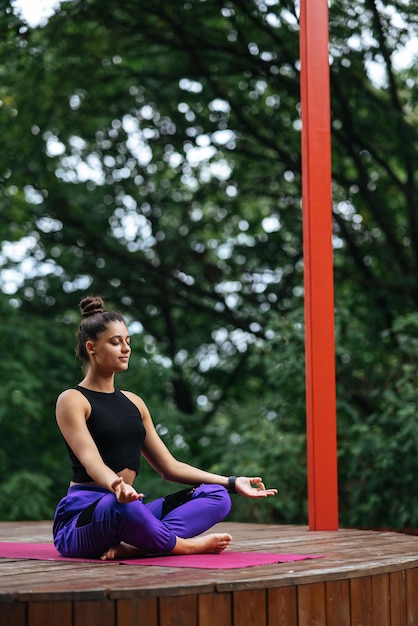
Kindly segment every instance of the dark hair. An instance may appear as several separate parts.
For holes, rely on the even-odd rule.
[[[109,323],[116,321],[126,323],[123,317],[118,311],[110,310],[106,310],[104,300],[101,296],[87,296],[80,301],[79,306],[81,310],[83,318],[79,327],[75,352],[77,360],[85,367],[89,364],[89,357],[86,348],[86,342],[89,340],[95,340],[100,333],[106,330]]]

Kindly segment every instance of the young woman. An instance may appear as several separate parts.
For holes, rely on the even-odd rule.
[[[260,477],[226,477],[201,470],[174,458],[158,435],[144,400],[131,392],[114,388],[114,373],[127,370],[131,351],[128,329],[120,312],[105,309],[102,297],[87,296],[79,303],[83,317],[79,329],[76,353],[83,366],[85,376],[79,385],[60,394],[56,407],[56,418],[67,446],[72,465],[72,478],[67,494],[58,504],[54,519],[53,532],[55,547],[63,556],[111,559],[155,553],[164,554],[219,553],[229,546],[232,537],[226,533],[201,534],[226,517],[231,507],[229,492],[255,498],[271,496],[277,493],[277,489],[266,489]],[[141,454],[164,479],[192,487],[144,504],[144,494],[136,491],[132,484],[138,473]]]

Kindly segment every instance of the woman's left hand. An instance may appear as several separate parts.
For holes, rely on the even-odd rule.
[[[273,488],[266,489],[261,477],[248,477],[240,476],[236,478],[235,487],[237,493],[246,497],[253,498],[258,498],[272,496],[276,495],[279,491],[277,489]]]

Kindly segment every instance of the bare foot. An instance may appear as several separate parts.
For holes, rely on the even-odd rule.
[[[208,534],[186,539],[177,537],[174,549],[170,554],[173,555],[199,554],[206,553],[220,553],[228,547],[232,539],[231,535],[227,534]],[[110,547],[101,557],[101,560],[116,560],[134,558],[138,557],[151,556],[150,554],[141,549],[125,543],[121,543]],[[159,553],[160,557],[164,553]]]
[[[231,535],[227,534],[207,534],[187,539],[177,538],[175,547],[171,554],[174,555],[196,554],[209,553],[220,553],[228,547],[232,539]]]
[[[125,543],[121,543],[110,547],[106,552],[101,555],[101,560],[114,560],[132,558],[139,557],[143,557],[147,554],[145,551]]]

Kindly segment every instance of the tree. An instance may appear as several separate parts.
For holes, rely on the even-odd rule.
[[[303,313],[303,269],[301,228],[298,18],[296,3],[241,0],[232,3],[215,0],[168,3],[157,0],[140,13],[134,0],[117,5],[109,0],[66,1],[45,28],[27,29],[7,7],[0,15],[9,33],[0,48],[2,73],[0,121],[4,149],[0,157],[2,240],[26,242],[25,279],[10,297],[19,312],[34,321],[47,318],[64,329],[68,343],[75,327],[74,304],[87,291],[100,292],[125,312],[146,358],[144,382],[158,409],[167,411],[160,429],[184,455],[228,473],[231,460],[235,467],[248,467],[249,452],[269,461],[264,474],[284,475],[290,461],[299,480],[287,482],[284,499],[263,513],[270,519],[301,521],[305,513],[304,468]],[[356,1],[330,3],[337,342],[337,360],[342,507],[342,518],[358,524],[351,502],[363,500],[374,523],[372,491],[364,482],[357,456],[365,453],[361,444],[353,456],[351,447],[361,424],[378,447],[383,445],[395,407],[382,401],[381,389],[395,390],[411,357],[398,350],[395,370],[392,357],[400,342],[399,329],[417,305],[416,154],[415,67],[395,70],[394,54],[416,31],[415,15],[403,2]],[[368,69],[375,59],[386,68],[387,80],[378,85]],[[3,269],[24,268],[3,252]],[[159,397],[151,390],[155,374],[163,385]],[[278,444],[265,451],[275,432]],[[378,422],[382,440],[373,438]],[[414,395],[405,400],[408,414]]]

